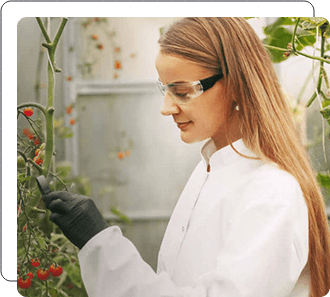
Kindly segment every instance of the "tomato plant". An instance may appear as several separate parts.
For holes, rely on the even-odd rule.
[[[70,243],[58,228],[49,219],[50,212],[44,206],[40,192],[34,178],[42,174],[48,179],[52,190],[68,190],[68,185],[74,182],[76,186],[76,191],[81,194],[89,195],[88,181],[80,177],[69,178],[70,168],[57,165],[55,158],[54,138],[60,136],[69,137],[73,135],[67,130],[58,130],[55,126],[56,121],[54,117],[54,96],[55,72],[60,72],[55,63],[55,53],[57,45],[67,22],[66,18],[62,19],[54,39],[50,39],[44,24],[41,19],[37,17],[37,22],[46,41],[43,45],[48,52],[48,93],[45,106],[37,102],[25,102],[17,106],[17,120],[23,120],[25,127],[18,128],[17,139],[17,276],[18,292],[25,296],[75,296],[79,297],[87,296],[81,278],[77,255],[78,249]]]

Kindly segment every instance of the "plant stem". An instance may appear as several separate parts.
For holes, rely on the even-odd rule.
[[[285,52],[289,51],[287,50],[289,49],[285,49],[274,46],[269,45],[265,44],[263,45],[268,48],[277,50]]]
[[[291,52],[311,59],[320,61],[325,63],[330,64],[330,60],[320,57],[311,56],[309,55],[296,50]],[[281,51],[284,52],[288,52],[288,49],[281,48],[265,44],[263,45],[267,48],[268,48]]]
[[[316,89],[318,90],[312,95],[312,96],[309,100],[306,105],[306,107],[309,107],[313,102],[317,96],[317,94],[320,94],[321,90],[323,76],[324,68],[324,63],[322,60],[320,63],[320,68],[318,80]],[[320,54],[322,58],[324,56],[325,48],[325,41],[326,39],[324,35],[324,31],[322,29],[321,34],[321,52]]]
[[[55,45],[56,47],[57,45],[57,44],[63,32],[65,26],[68,20],[68,18],[63,18],[59,28],[55,37],[55,38],[53,42]]]
[[[37,169],[40,174],[44,172],[43,171],[42,167],[41,167],[32,160],[30,158],[28,159],[29,163],[30,163]]]
[[[320,61],[321,63],[325,63],[330,64],[330,60],[320,57],[311,56],[307,54],[297,51],[294,52],[300,55],[304,56],[308,58]]]
[[[55,109],[53,107],[54,91],[55,79],[53,75],[53,70],[50,60],[48,63],[48,94],[47,111],[45,115],[46,119],[46,138],[45,155],[43,175],[47,178],[49,169],[50,169],[51,160],[53,155],[54,147],[54,129],[53,112],[49,112]]]
[[[29,106],[35,107],[42,111],[43,113],[44,114],[45,114],[45,110],[44,106],[40,105],[42,104],[32,102],[28,102],[28,103],[21,104],[17,106],[17,109],[20,109],[26,107],[31,107]]]
[[[47,32],[40,18],[37,18],[37,21],[44,36],[47,42],[47,43],[42,45],[47,49],[48,61],[48,97],[47,104],[45,112],[46,124],[46,138],[45,157],[43,169],[42,173],[47,179],[49,171],[54,151],[54,101],[55,79],[55,72],[59,72],[60,70],[56,68],[54,58],[55,60],[55,54],[56,48],[65,26],[68,20],[67,18],[63,18],[53,41],[51,41]]]
[[[298,25],[300,21],[300,18],[298,18],[296,23],[294,29],[292,37],[292,39],[291,44],[292,42],[292,48],[293,52],[296,52],[295,43],[296,33]]]
[[[47,42],[50,43],[51,41],[45,28],[40,17],[36,17],[37,21],[42,32]]]

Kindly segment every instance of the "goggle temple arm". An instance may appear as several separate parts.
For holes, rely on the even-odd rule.
[[[221,73],[219,73],[211,77],[201,80],[200,79],[201,86],[202,84],[203,90],[204,92],[214,86],[215,83],[222,78],[223,78],[223,74]]]

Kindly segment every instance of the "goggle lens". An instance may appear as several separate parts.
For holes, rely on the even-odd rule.
[[[205,91],[213,87],[213,86],[219,79],[223,78],[223,73],[219,73],[215,75],[202,80],[193,82],[175,83],[171,83],[164,86],[158,78],[158,85],[160,90],[163,95],[168,91],[172,96],[178,104],[182,104],[186,103],[195,98],[199,96]]]
[[[172,84],[165,86],[164,87],[160,81],[158,81],[158,85],[160,90],[163,95],[168,91],[171,95],[176,101],[178,104],[186,103],[190,100],[197,97],[203,93],[202,86],[198,83],[192,85],[192,84],[188,83],[176,84]]]

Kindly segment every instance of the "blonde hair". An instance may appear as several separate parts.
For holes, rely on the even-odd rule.
[[[292,114],[286,103],[279,84],[271,61],[262,43],[250,25],[242,18],[185,18],[174,23],[166,33],[159,39],[160,49],[162,53],[178,56],[196,63],[217,73],[223,71],[227,85],[227,98],[230,98],[238,104],[243,142],[265,162],[274,162],[294,176],[299,183],[304,195],[308,209],[309,223],[309,249],[308,266],[310,273],[310,297],[320,297],[326,295],[330,288],[330,232],[323,198],[306,150],[300,141],[292,120]],[[228,141],[232,146],[232,142],[227,133]]]

